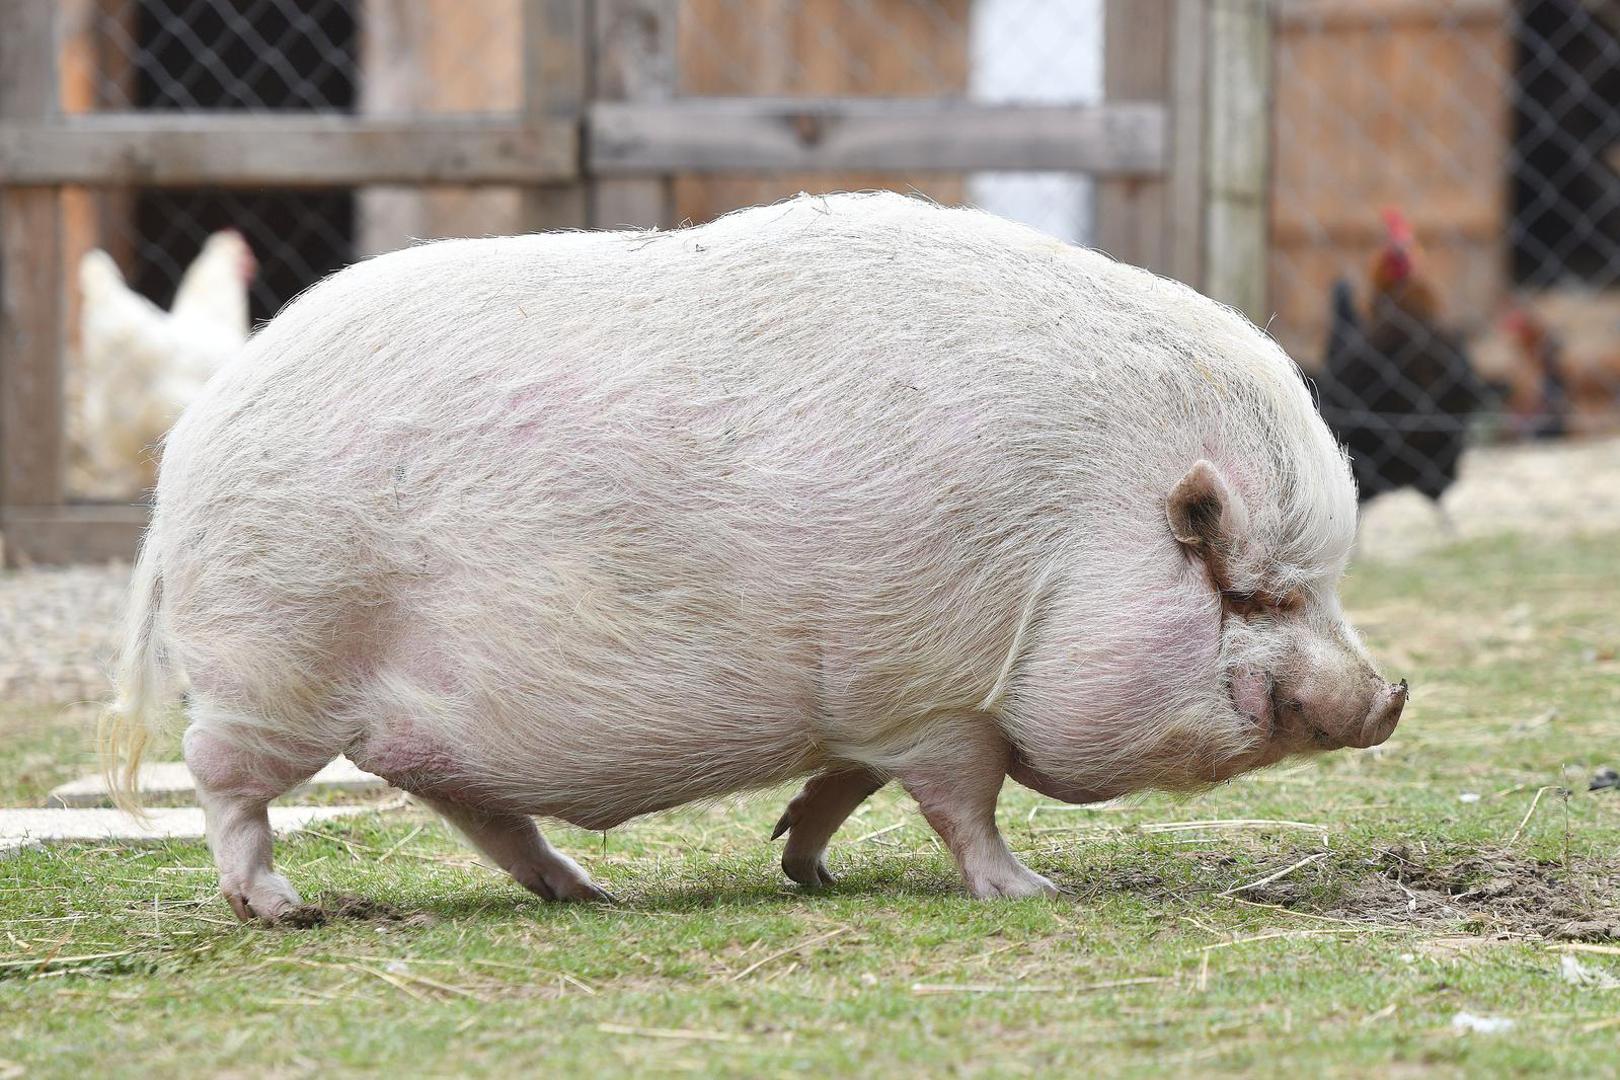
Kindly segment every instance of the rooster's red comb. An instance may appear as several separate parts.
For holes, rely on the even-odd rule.
[[[1398,208],[1390,207],[1383,210],[1382,217],[1388,239],[1391,244],[1402,247],[1410,247],[1414,241],[1413,228],[1402,212]]]

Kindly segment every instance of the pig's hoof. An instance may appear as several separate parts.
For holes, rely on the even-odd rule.
[[[611,894],[596,885],[576,863],[556,852],[552,852],[545,864],[533,867],[527,872],[513,871],[514,877],[527,889],[548,900],[567,902],[615,902]]]
[[[614,903],[614,897],[582,874],[577,878],[564,878],[559,875],[555,875],[545,882],[543,888],[530,889],[548,900],[562,902],[593,902]]]
[[[834,885],[837,880],[827,869],[822,852],[818,851],[806,853],[797,852],[792,849],[790,837],[789,849],[783,853],[782,868],[789,878],[809,889]]]
[[[270,923],[277,922],[290,912],[302,906],[300,897],[287,880],[279,874],[264,873],[245,884],[227,881],[222,883],[222,892],[239,920],[245,922],[260,920]]]
[[[567,893],[559,893],[557,899],[566,902],[586,902],[617,903],[616,899],[612,894],[596,885],[587,879],[581,886]]]
[[[1015,864],[1011,867],[972,877],[968,880],[968,891],[975,899],[1028,898],[1059,896],[1064,891],[1048,879],[1019,864]]]

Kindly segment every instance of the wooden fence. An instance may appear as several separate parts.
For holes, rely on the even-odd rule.
[[[1264,0],[1108,0],[1106,10],[1106,101],[1096,106],[993,106],[952,99],[678,97],[675,92],[677,0],[523,0],[523,108],[505,116],[408,118],[133,112],[65,115],[58,99],[56,5],[35,0],[0,0],[0,465],[0,539],[7,565],[124,558],[132,555],[147,516],[144,506],[74,503],[65,496],[63,188],[423,185],[520,185],[524,190],[524,222],[530,228],[672,224],[674,175],[874,170],[1048,170],[1086,173],[1098,178],[1098,245],[1123,259],[1180,277],[1255,315],[1263,308],[1270,16]]]

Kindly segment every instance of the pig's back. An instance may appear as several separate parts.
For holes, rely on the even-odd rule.
[[[1188,362],[1223,379],[1284,381],[1294,375],[1282,354],[1233,356],[1265,343],[1249,326],[1183,287],[981,213],[939,208],[897,195],[810,197],[734,214],[704,227],[668,233],[551,234],[430,244],[362,263],[318,286],[272,322],[175,427],[163,487],[167,502],[216,494],[349,498],[386,480],[389,497],[432,492],[500,513],[516,511],[490,472],[560,485],[610,474],[636,489],[584,489],[578,496],[615,505],[670,476],[703,486],[706,501],[746,498],[799,509],[795,497],[823,498],[828,485],[870,495],[917,467],[946,487],[959,473],[975,487],[1076,482],[1075,449],[1106,454],[1138,422],[1118,409],[1123,396],[1151,412],[1157,397],[1190,419]],[[318,478],[335,485],[318,494],[303,489]]]

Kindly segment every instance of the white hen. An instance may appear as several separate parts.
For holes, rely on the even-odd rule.
[[[71,483],[78,495],[128,499],[154,486],[156,470],[156,444],[205,383],[247,340],[249,329],[248,288],[258,269],[251,249],[239,231],[227,230],[213,234],[183,276],[170,312],[130,289],[112,257],[99,249],[88,252],[80,262],[81,316],[78,415],[72,440]]]

